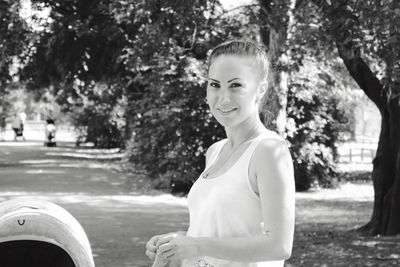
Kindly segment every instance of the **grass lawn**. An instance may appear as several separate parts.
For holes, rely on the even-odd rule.
[[[373,192],[372,185],[366,182],[343,183],[340,189],[323,189],[318,191],[305,193],[297,193],[296,200],[296,227],[294,245],[292,256],[287,262],[285,266],[400,266],[400,236],[390,237],[363,237],[352,231],[368,222],[372,211],[373,201]]]

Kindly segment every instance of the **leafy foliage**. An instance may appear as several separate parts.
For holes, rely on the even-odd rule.
[[[239,38],[259,35],[261,29],[268,31],[269,27],[276,27],[280,14],[286,13],[289,0],[276,6],[277,1],[268,1],[266,16],[277,7],[281,13],[265,18],[267,25],[254,25],[261,22],[255,16],[259,9],[254,5],[228,13],[217,1],[196,0],[191,2],[166,0],[136,1],[78,1],[36,0],[33,8],[50,10],[49,18],[40,22],[41,30],[31,30],[29,41],[23,50],[6,51],[7,55],[20,54],[25,65],[20,73],[22,79],[31,89],[40,90],[51,87],[64,112],[68,113],[81,133],[82,141],[92,141],[98,146],[109,147],[126,145],[130,159],[137,167],[146,170],[156,186],[185,193],[204,166],[204,154],[209,145],[224,136],[224,131],[211,116],[205,103],[205,74],[207,53],[211,47],[230,38]],[[354,88],[354,83],[346,81],[343,69],[339,69],[340,62],[328,30],[333,27],[312,1],[300,1],[294,10],[294,23],[282,48],[285,55],[278,66],[291,74],[288,108],[289,122],[287,132],[296,166],[296,178],[299,188],[306,189],[316,179],[323,185],[329,185],[328,177],[334,175],[336,134],[346,129],[344,121],[345,114],[340,104],[349,93],[336,88],[349,86]],[[355,35],[363,37],[359,43],[372,51],[382,36],[389,45],[389,32],[395,29],[384,28],[379,21],[368,21],[379,25],[383,31],[366,43],[372,32],[354,31]],[[366,19],[358,22],[365,25],[373,12],[370,0],[364,9],[356,5],[357,14]],[[304,63],[311,58],[315,66],[321,61],[329,71],[311,69]],[[371,56],[370,60],[379,66],[383,61]],[[354,19],[346,14],[337,18]],[[395,11],[386,10],[393,16],[397,16]],[[9,11],[13,5],[6,1]],[[352,28],[347,24],[342,30]],[[20,26],[17,32],[24,32]]]
[[[122,95],[118,87],[106,84],[96,83],[91,85],[86,95],[81,96],[81,103],[73,105],[75,107],[67,112],[70,114],[71,120],[77,129],[79,134],[77,142],[78,146],[82,142],[92,142],[97,147],[104,147],[108,148],[115,147],[124,147],[125,143],[124,135],[126,99],[120,95]]]
[[[266,23],[263,26],[268,38],[264,37],[267,41],[271,42],[271,35],[268,27],[273,27],[279,34],[277,39],[281,38],[279,48],[270,47],[279,59],[271,69],[278,74],[276,87],[281,87],[281,78],[289,73],[287,101],[286,111],[287,115],[286,132],[287,138],[291,145],[291,149],[294,161],[296,185],[298,190],[308,190],[312,185],[329,186],[335,185],[336,167],[336,142],[341,132],[348,131],[349,125],[346,121],[352,115],[342,107],[352,102],[348,100],[349,87],[356,87],[355,83],[349,80],[347,73],[341,64],[339,57],[331,40],[323,28],[324,18],[313,3],[309,1],[298,1],[290,10],[292,17],[288,16],[289,2],[266,1],[261,4],[266,9],[261,12],[260,22]],[[289,26],[282,30],[280,26],[274,22],[282,20]],[[281,17],[271,21],[274,16],[265,16],[275,12]],[[284,76],[279,76],[279,72],[284,72]],[[292,24],[287,22],[292,19]],[[285,85],[281,90],[285,91]],[[266,109],[271,103],[267,103]],[[281,53],[276,53],[280,49]]]
[[[206,150],[211,144],[224,136],[224,131],[212,117],[205,102],[205,76],[207,51],[213,46],[233,35],[239,36],[240,22],[232,19],[228,21],[221,19],[214,23],[209,13],[218,8],[206,1],[176,6],[174,2],[163,1],[160,6],[154,5],[148,6],[149,10],[143,12],[148,18],[141,34],[131,41],[134,46],[124,49],[129,56],[123,57],[134,78],[129,87],[130,98],[128,112],[133,119],[132,126],[134,136],[129,145],[130,159],[138,166],[142,166],[153,180],[156,187],[170,190],[174,192],[187,192],[204,167],[204,158]],[[133,20],[120,18],[124,21]]]
[[[336,45],[342,58],[352,58],[361,56],[373,73],[375,77],[379,79],[382,85],[382,95],[388,95],[390,98],[399,95],[400,91],[399,83],[400,75],[400,50],[399,45],[400,39],[398,38],[400,31],[400,2],[392,0],[386,1],[381,0],[360,2],[355,0],[325,1],[314,0],[314,8],[317,7],[321,18],[320,22],[322,33],[329,37],[332,43]],[[372,99],[377,99],[368,92],[365,93]],[[363,83],[358,85],[363,89]]]
[[[340,92],[338,87],[335,92],[329,89],[333,87],[331,77],[313,64],[308,61],[292,78],[289,89],[287,110],[288,112],[288,123],[286,127],[288,140],[291,144],[291,150],[294,161],[296,185],[297,190],[302,191],[317,185],[327,187],[335,184],[337,153],[336,146],[341,133],[348,131],[348,118],[351,115],[346,112]]]
[[[15,65],[23,51],[28,39],[28,33],[26,23],[19,15],[20,5],[19,1],[1,0],[0,3],[0,113],[6,114],[12,111],[12,104],[6,101],[9,93],[7,86],[15,81],[15,75],[17,74],[18,70]]]
[[[87,141],[92,142],[101,147],[124,146],[124,137],[123,110],[120,106],[124,106],[123,84],[121,80],[124,74],[124,67],[116,60],[123,47],[127,45],[122,31],[117,25],[109,9],[113,1],[35,1],[33,7],[40,10],[50,9],[49,16],[45,21],[36,20],[43,29],[37,32],[30,45],[31,54],[27,59],[21,76],[31,90],[43,90],[52,86],[57,101],[61,106],[63,111],[69,113],[73,122],[80,132],[80,141]]]
[[[12,77],[13,73],[10,73],[10,68],[13,64],[15,59],[22,53],[26,44],[28,36],[27,37],[28,33],[25,21],[19,16],[20,5],[17,1],[2,0],[0,3],[0,87],[4,89],[4,87],[8,82],[12,81]]]

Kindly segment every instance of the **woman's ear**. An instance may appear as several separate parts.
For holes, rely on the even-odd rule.
[[[258,103],[263,97],[267,91],[268,87],[268,82],[266,81],[262,81],[260,84],[257,97],[256,98],[256,102]]]

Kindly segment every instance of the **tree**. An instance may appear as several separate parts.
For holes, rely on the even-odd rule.
[[[296,189],[302,191],[318,185],[328,187],[334,185],[337,157],[335,141],[340,130],[344,129],[343,125],[344,111],[335,105],[342,99],[329,92],[321,92],[321,88],[328,90],[335,86],[333,76],[339,77],[332,72],[322,71],[322,68],[310,70],[310,68],[304,66],[304,58],[313,59],[322,58],[323,63],[327,61],[325,57],[332,57],[327,53],[317,55],[314,51],[320,51],[314,47],[321,46],[318,39],[321,35],[315,33],[308,25],[312,24],[315,12],[310,13],[303,1],[288,0],[282,1],[266,0],[259,1],[255,12],[249,13],[259,25],[259,33],[271,60],[271,70],[269,80],[269,88],[262,106],[262,112],[267,118],[264,122],[268,128],[275,130],[289,141],[292,153],[295,158],[294,164],[295,170]],[[336,65],[334,66],[325,65],[326,69],[332,70]],[[320,96],[324,96],[325,101],[318,100]],[[311,94],[312,98],[303,97]],[[311,125],[315,129],[310,129]],[[319,80],[323,82],[315,82]]]
[[[324,19],[324,26],[331,39],[335,43],[340,56],[349,73],[369,98],[379,108],[382,118],[381,129],[376,156],[373,161],[372,177],[375,193],[373,213],[370,222],[359,229],[363,233],[374,235],[378,234],[391,235],[400,233],[400,87],[400,3],[396,1],[365,1],[361,2],[349,0],[332,1],[316,0],[314,2],[322,12]]]
[[[341,88],[339,70],[331,70],[331,66],[320,63],[316,64],[315,59],[306,57],[302,62],[302,65],[298,71],[290,76],[287,103],[287,110],[286,137],[290,144],[290,148],[294,164],[296,188],[297,191],[304,191],[310,189],[310,187],[332,187],[337,185],[338,178],[336,164],[338,160],[337,143],[340,139],[341,133],[347,132],[349,114],[345,112],[349,109],[344,105],[349,104],[343,96],[346,92],[345,88]],[[335,90],[331,89],[335,86]]]
[[[41,25],[42,30],[32,31],[33,36],[28,47],[31,51],[21,72],[21,77],[29,89],[39,92],[50,90],[56,97],[57,102],[61,105],[63,112],[69,113],[75,126],[79,129],[81,141],[89,141],[100,147],[124,146],[123,130],[125,126],[124,111],[125,102],[124,91],[125,68],[118,59],[123,48],[128,45],[123,30],[117,25],[113,12],[113,1],[59,1],[45,0],[33,2],[32,9],[50,9],[49,16],[43,21],[36,17],[36,23]]]
[[[218,2],[201,0],[192,2],[178,1],[82,1],[76,0],[70,1],[38,0],[33,2],[33,9],[50,9],[49,18],[39,22],[42,30],[33,32],[28,47],[21,77],[30,89],[39,92],[44,89],[53,93],[65,111],[70,113],[76,126],[83,130],[81,135],[87,140],[101,146],[108,146],[123,138],[127,142],[131,160],[139,166],[143,165],[153,179],[173,190],[187,191],[204,164],[204,150],[224,132],[211,117],[204,101],[205,93],[204,87],[207,53],[210,48],[231,36],[238,37],[242,21],[237,19],[217,18],[224,12]],[[117,140],[108,138],[117,135]]]
[[[0,5],[0,112],[6,112],[10,108],[8,103],[5,101],[7,92],[7,87],[13,80],[17,70],[11,70],[11,68],[15,68],[15,62],[17,62],[19,57],[23,52],[24,48],[27,43],[28,37],[28,32],[25,21],[19,16],[20,5],[19,1],[0,0]]]
[[[285,47],[297,51],[307,47],[306,55],[310,53],[319,58],[331,59],[336,53],[342,59],[345,66],[351,76],[368,97],[376,104],[382,115],[381,132],[376,156],[373,162],[374,166],[372,177],[375,191],[374,211],[370,222],[359,230],[365,233],[370,234],[395,234],[400,232],[400,215],[398,211],[400,207],[400,139],[399,100],[400,96],[399,79],[400,75],[399,50],[399,22],[400,10],[398,1],[368,1],[344,0],[334,1],[322,0],[304,1],[298,0],[295,5],[296,35],[302,34],[302,42]],[[287,24],[281,12],[280,28],[285,30]],[[285,2],[280,10],[290,10],[290,2]],[[261,5],[266,2],[270,5],[272,1],[260,1]],[[270,24],[263,24],[267,29]],[[279,44],[284,45],[283,38]]]
[[[273,0],[259,0],[259,10],[260,32],[261,38],[267,49],[272,66],[269,78],[269,86],[261,108],[266,117],[265,122],[267,127],[277,131],[282,136],[284,136],[287,116],[286,111],[288,87],[289,64],[288,60],[289,56],[288,50],[291,28],[293,24],[293,11],[295,7],[296,0],[287,0],[283,1]]]
[[[224,131],[212,117],[205,102],[206,71],[207,52],[214,46],[229,38],[240,36],[239,31],[242,21],[237,19],[220,17],[216,19],[222,11],[217,2],[211,1],[177,2],[173,1],[149,1],[143,7],[139,17],[143,22],[139,35],[130,36],[132,45],[125,50],[124,62],[133,78],[129,87],[129,112],[132,116],[131,126],[133,133],[133,139],[130,143],[130,158],[137,166],[141,166],[146,170],[156,187],[170,190],[174,192],[187,192],[204,167],[204,158],[206,150],[212,143],[224,136]],[[137,12],[120,12],[127,15],[119,17],[123,25],[138,18]]]

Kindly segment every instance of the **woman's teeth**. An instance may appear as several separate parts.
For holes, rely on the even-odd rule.
[[[236,109],[234,108],[220,108],[219,110],[224,113],[228,113]]]

